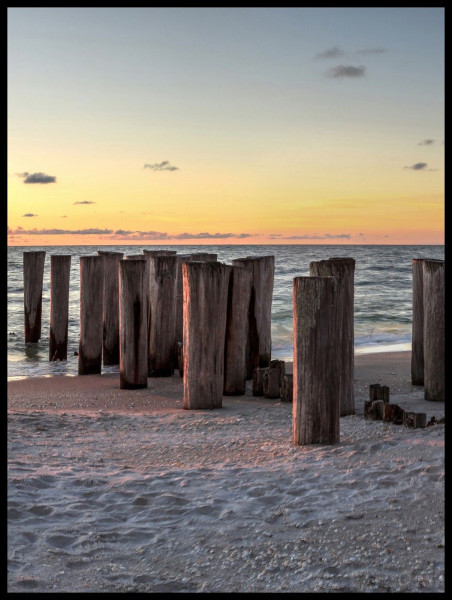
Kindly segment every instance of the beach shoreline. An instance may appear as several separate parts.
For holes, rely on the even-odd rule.
[[[249,381],[246,396],[224,397],[221,410],[182,410],[182,380],[177,373],[172,378],[149,378],[146,390],[119,390],[119,375],[53,376],[26,379],[8,382],[8,592],[440,592],[444,591],[444,423],[418,430],[364,419],[362,410],[371,382],[390,386],[391,402],[431,416],[444,417],[444,403],[425,402],[422,387],[410,385],[410,352],[364,354],[355,357],[355,415],[341,417],[339,445],[293,446],[291,439],[292,404],[253,396]]]

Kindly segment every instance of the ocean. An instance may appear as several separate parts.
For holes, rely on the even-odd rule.
[[[96,255],[98,250],[120,251],[126,254],[142,254],[142,250],[160,248],[175,250],[181,254],[200,252],[216,253],[219,261],[228,264],[236,257],[275,255],[275,272],[272,311],[272,359],[292,360],[293,350],[292,286],[294,277],[309,275],[309,262],[333,257],[350,257],[356,260],[354,308],[355,353],[411,350],[412,305],[412,258],[444,259],[445,251],[444,245],[262,245],[178,245],[170,246],[132,245],[100,246],[62,246],[8,247],[7,288],[7,380],[50,375],[77,375],[77,358],[79,330],[79,256]],[[50,254],[68,254],[72,255],[69,306],[68,341],[68,361],[50,362],[48,358],[50,296]],[[24,338],[23,251],[46,250],[43,286],[41,340],[35,344],[26,344]],[[119,372],[119,366],[103,367],[103,372]]]

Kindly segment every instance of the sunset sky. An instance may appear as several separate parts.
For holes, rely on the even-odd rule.
[[[25,8],[8,8],[8,245],[142,244],[294,244],[444,244],[444,8]]]

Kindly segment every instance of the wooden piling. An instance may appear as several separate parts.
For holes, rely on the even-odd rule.
[[[334,444],[339,442],[340,404],[338,392],[340,381],[340,363],[338,359],[340,350],[339,335],[341,309],[338,305],[338,277],[311,276],[293,278],[293,316],[294,340],[292,441],[295,445],[320,444]]]
[[[152,256],[172,256],[177,254],[177,250],[166,250],[162,249],[154,250],[143,249],[143,252],[142,250],[143,255]]]
[[[199,252],[201,253],[183,254],[176,255],[176,317],[175,315],[176,323],[176,332],[175,330],[176,342],[183,342],[183,285],[182,266],[184,262],[200,261],[205,262],[217,262],[217,254]],[[177,368],[177,356],[175,356],[174,363]]]
[[[252,272],[250,268],[231,266],[229,286],[225,343],[224,390],[224,395],[244,395],[246,386],[246,352],[248,337],[248,302],[252,281]]]
[[[253,372],[253,380],[252,395],[259,397],[264,395],[263,388],[263,383],[264,375],[268,367],[256,367]]]
[[[103,269],[104,273],[103,292],[103,366],[115,365],[119,365],[119,266],[119,262],[124,256],[123,252],[103,251],[99,250],[98,255],[103,257]]]
[[[49,361],[67,361],[68,334],[69,294],[70,277],[71,255],[50,255],[50,315],[49,338]]]
[[[265,398],[275,399],[280,397],[281,384],[281,372],[279,368],[275,367],[269,367],[265,369],[263,380],[263,394]]]
[[[229,280],[231,267],[218,262],[187,262],[182,265],[183,283],[183,326],[184,376],[183,409],[208,409],[221,408],[224,382],[224,354]]]
[[[120,389],[133,389],[146,388],[148,367],[147,354],[147,296],[148,290],[147,267],[147,261],[125,259],[119,262],[119,304],[120,326]]]
[[[424,318],[423,295],[423,265],[424,259],[412,259],[412,341],[411,364],[411,381],[412,385],[424,385]]]
[[[24,298],[25,341],[27,343],[34,343],[38,342],[41,336],[42,308],[42,299],[43,277],[46,251],[25,251],[23,254],[23,276]]]
[[[284,374],[281,387],[281,402],[293,402],[293,374]]]
[[[248,312],[248,340],[246,354],[246,361],[247,379],[252,379],[255,367],[268,367],[271,359],[271,313],[274,279],[274,256],[250,257],[235,259],[231,262],[233,266],[251,267],[253,273]]]
[[[80,261],[80,335],[78,361],[78,375],[100,374],[102,363],[103,325],[103,256],[81,256]]]
[[[148,357],[148,376],[153,377],[172,376],[174,372],[174,357],[177,352],[175,331],[176,299],[176,272],[177,260],[175,255],[148,255],[149,265],[149,300],[150,304],[149,311],[150,315]]]
[[[445,260],[425,259],[423,263],[423,293],[424,327],[424,396],[426,400],[445,402]]]
[[[310,262],[309,269],[311,276],[334,276],[338,278],[338,301],[341,311],[340,320],[341,324],[340,333],[340,348],[339,352],[340,368],[340,384],[339,388],[340,402],[340,416],[355,414],[354,389],[354,283],[355,259],[347,257],[333,257],[326,260]]]

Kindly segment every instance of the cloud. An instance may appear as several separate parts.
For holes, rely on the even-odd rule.
[[[336,46],[334,46],[330,48],[323,52],[318,53],[315,55],[315,59],[326,59],[335,58],[339,56],[341,56],[345,54],[343,50],[342,50]]]
[[[72,204],[77,205],[87,205],[96,203],[94,201],[90,201],[86,200],[87,201],[77,201]]]
[[[375,47],[371,48],[366,48],[358,50],[357,53],[362,55],[379,54],[385,53],[387,51],[385,48],[379,47]]]
[[[179,170],[179,167],[173,166],[168,162],[170,161],[162,161],[161,163],[147,164],[147,162],[144,166],[145,170],[147,168],[152,170],[155,171],[172,171]]]
[[[314,240],[323,239],[350,239],[352,234],[314,234],[310,235],[306,233],[305,235],[301,235],[285,236],[280,239],[310,239]]]
[[[31,213],[27,213],[23,215],[21,216],[23,217],[37,217],[38,215]]]
[[[339,65],[330,69],[326,72],[326,76],[332,78],[355,78],[364,77],[365,73],[365,67],[361,66],[357,67],[349,65],[347,66],[343,65]]]
[[[234,238],[241,239],[252,236],[252,234],[240,233],[242,234],[224,233],[225,234],[217,233],[212,234],[205,232],[196,234],[186,233],[179,234],[171,237],[171,239],[217,239]]]
[[[22,234],[33,235],[102,235],[113,236],[117,238],[132,240],[169,240],[202,239],[225,239],[229,238],[238,239],[242,239],[253,236],[255,234],[243,233],[236,234],[232,233],[210,233],[206,232],[198,233],[190,233],[186,232],[179,234],[173,234],[169,235],[165,232],[132,230],[125,230],[119,229],[114,231],[111,229],[100,229],[96,228],[75,230],[59,229],[36,229],[26,230],[20,227],[14,230],[8,227],[8,235]]]
[[[417,144],[420,145],[431,145],[435,143],[435,140],[433,139],[424,139]]]
[[[424,170],[428,167],[427,163],[423,162],[419,162],[409,166],[405,166],[404,169],[409,169],[418,171],[419,170]]]
[[[95,228],[87,229],[72,230],[56,229],[39,229],[25,230],[19,226],[16,230],[8,229],[8,234],[16,234],[39,235],[89,235],[108,234],[112,234],[114,230],[108,229],[99,229]]]
[[[33,173],[31,174],[26,172],[16,174],[20,177],[24,179],[24,184],[45,184],[52,183],[56,182],[56,177],[54,176],[47,175],[41,172]]]

